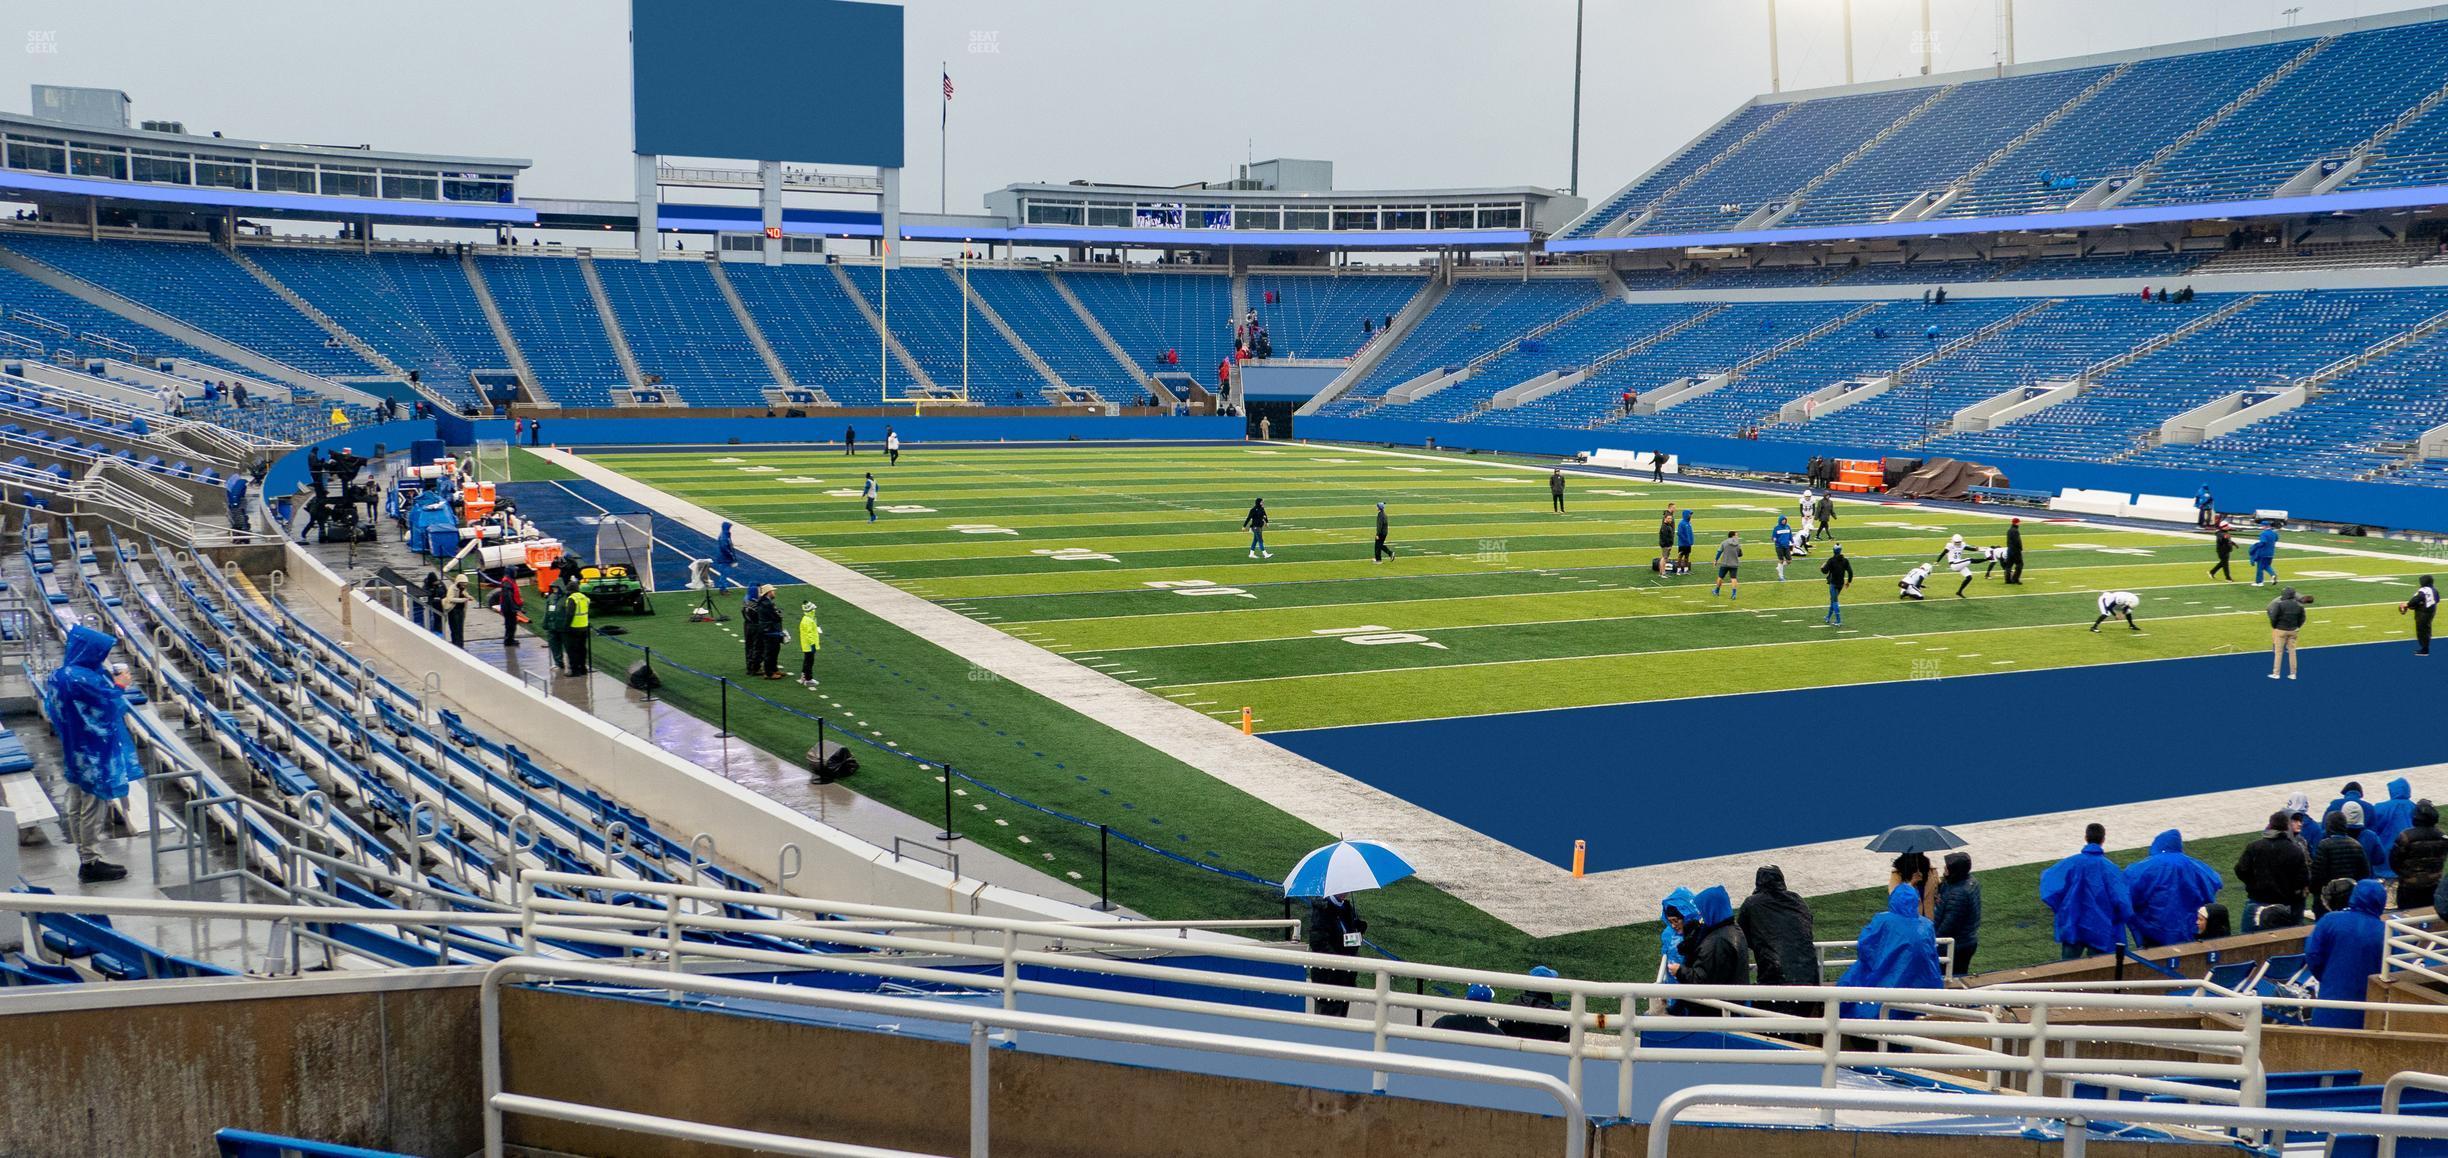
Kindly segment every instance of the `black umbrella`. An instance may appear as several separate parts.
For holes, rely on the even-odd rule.
[[[1872,839],[1866,847],[1869,851],[1888,853],[1920,853],[1949,850],[1966,846],[1967,842],[1946,828],[1932,825],[1904,825],[1891,828]]]

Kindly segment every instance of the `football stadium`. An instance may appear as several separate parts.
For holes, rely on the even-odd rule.
[[[2448,758],[2431,637],[2448,550],[2448,8],[2342,0],[2263,6],[2039,0],[1235,4],[1216,9],[952,0],[538,0],[510,7],[32,0],[0,117],[0,824],[0,1156],[1141,1155],[2448,1155]]]

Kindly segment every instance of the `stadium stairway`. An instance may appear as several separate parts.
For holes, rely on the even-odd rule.
[[[606,291],[599,271],[591,254],[582,253],[577,257],[578,267],[583,283],[612,350],[630,387],[639,388],[648,385],[645,373],[640,367],[633,348],[627,340],[618,315]]]

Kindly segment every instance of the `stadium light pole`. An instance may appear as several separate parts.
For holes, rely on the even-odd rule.
[[[1776,0],[1767,0],[1767,15],[1769,51],[1770,89],[1772,93],[1781,92],[1781,72],[1779,62],[1779,49]]]
[[[1567,193],[1578,196],[1578,174],[1580,158],[1584,12],[1585,0],[1575,0],[1575,44],[1572,107],[1570,174]]]
[[[1853,0],[1842,0],[1842,35],[1845,81],[1848,86],[1855,82],[1853,20],[1854,10]]]
[[[1934,54],[1934,41],[1932,35],[1931,10],[1930,0],[1921,0],[1920,6],[1921,24],[1921,37],[1920,50],[1922,58],[1920,74],[1926,76],[1931,74]]]

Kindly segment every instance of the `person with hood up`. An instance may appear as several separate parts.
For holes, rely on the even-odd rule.
[[[1306,932],[1307,949],[1313,953],[1355,957],[1360,953],[1368,923],[1359,914],[1347,893],[1311,899]],[[1313,968],[1309,972],[1309,981],[1322,985],[1353,986],[1357,980],[1355,972],[1347,969]],[[1313,1012],[1328,1017],[1346,1016],[1349,1001],[1316,997]]]
[[[228,479],[225,490],[229,520],[234,530],[244,532],[250,529],[246,506],[247,493],[249,482],[248,476],[243,473],[233,473]]]
[[[2266,526],[2248,551],[2248,558],[2253,564],[2255,570],[2254,587],[2263,586],[2265,582],[2276,578],[2275,557],[2279,536],[2275,526]]]
[[[1381,501],[1376,504],[1373,555],[1373,563],[1381,563],[1394,554],[1387,543],[1389,526],[1385,504]]]
[[[2181,831],[2169,828],[2155,837],[2148,856],[2123,870],[2133,912],[2129,924],[2137,943],[2145,949],[2189,942],[2197,938],[2200,908],[2214,900],[2225,884],[2218,870],[2184,852]]]
[[[1935,937],[1952,940],[1952,973],[1958,976],[1969,974],[1978,946],[1983,906],[1980,882],[1971,876],[1972,862],[1968,853],[1951,852],[1945,857],[1943,875],[1938,885],[1933,922]]]
[[[1676,566],[1678,573],[1688,574],[1690,570],[1690,557],[1695,541],[1695,533],[1692,524],[1692,512],[1688,509],[1683,509],[1679,514],[1675,533],[1677,553]]]
[[[506,567],[501,569],[499,580],[487,579],[493,588],[494,604],[501,615],[504,633],[503,643],[506,650],[518,647],[517,628],[523,604],[523,593],[513,570]]]
[[[2388,799],[2367,806],[2367,830],[2384,851],[2393,845],[2398,835],[2412,825],[2414,805],[2410,781],[2400,776],[2387,782]],[[2394,879],[2394,872],[2380,872],[2382,880]],[[2375,870],[2382,864],[2375,862]]]
[[[2317,981],[2317,996],[2326,1001],[2361,1001],[2367,999],[2369,978],[2380,971],[2385,937],[2385,885],[2373,878],[2355,883],[2346,908],[2322,915],[2304,944],[2305,966]],[[2365,1021],[2361,1010],[2314,1009],[2308,1023],[2315,1028],[2361,1029]]]
[[[2414,803],[2409,826],[2398,833],[2391,845],[2389,859],[2392,870],[2398,875],[2398,907],[2415,907],[2432,898],[2437,889],[2444,865],[2448,865],[2448,836],[2439,827],[2439,811],[2427,798]]]
[[[2314,908],[2318,912],[2323,904],[2322,891],[2332,880],[2359,880],[2372,875],[2369,859],[2359,838],[2361,804],[2349,802],[2344,808],[2329,813],[2324,822],[2325,835],[2313,851],[2308,870],[2308,885],[2314,900]],[[2356,815],[2350,824],[2349,810]]]
[[[1814,514],[1814,534],[1824,534],[1833,540],[1841,538],[1835,533],[1836,515],[1836,507],[1831,497],[1823,494],[1818,500]]]
[[[2307,619],[2305,604],[2294,587],[2286,587],[2265,611],[2273,634],[2273,667],[2268,679],[2280,679],[2282,668],[2287,679],[2295,679],[2297,672],[2297,643],[2299,634]]]
[[[1271,558],[1271,552],[1266,550],[1263,538],[1263,532],[1269,520],[1269,514],[1264,506],[1263,496],[1255,499],[1241,526],[1251,532],[1250,558]]]
[[[1661,907],[1660,956],[1665,975],[1670,979],[1678,973],[1683,962],[1681,947],[1686,932],[1695,927],[1698,919],[1696,895],[1687,887],[1678,887],[1663,900]]]
[[[2196,509],[2198,527],[2207,528],[2212,525],[2214,518],[2214,501],[2210,487],[2205,485],[2198,491],[2193,503]]]
[[[1944,988],[1944,980],[1938,957],[1937,936],[1932,921],[1921,915],[1921,895],[1912,885],[1899,885],[1890,890],[1887,909],[1865,925],[1856,941],[1856,960],[1837,981],[1838,986],[1869,988]],[[1877,1004],[1846,1003],[1841,1014],[1847,1018],[1879,1016]]]
[[[1678,983],[1692,985],[1744,985],[1749,983],[1748,955],[1742,934],[1737,927],[1729,895],[1722,885],[1711,885],[1695,897],[1696,920],[1686,926],[1681,951],[1683,963],[1675,978]],[[1720,1012],[1714,1007],[1677,1002],[1675,1012],[1696,1016],[1716,1016]]]
[[[2364,789],[2359,781],[2348,781],[2341,788],[2340,795],[2332,800],[2322,811],[2320,815],[2325,818],[2327,814],[2342,811],[2345,804],[2351,802],[2369,808]]]
[[[446,583],[438,567],[431,568],[422,581],[419,592],[419,606],[422,612],[421,617],[435,636],[442,636],[445,632],[443,609],[446,590]]]
[[[476,600],[469,588],[470,580],[462,575],[447,578],[441,605],[443,617],[453,646],[465,649],[465,623],[468,609]]]
[[[545,599],[545,609],[541,630],[547,644],[551,664],[555,672],[566,672],[568,665],[566,658],[568,611],[567,588],[558,584],[542,592]],[[753,674],[753,653],[750,660]]]
[[[2231,560],[2234,549],[2234,542],[2231,532],[2231,524],[2223,520],[2216,524],[2214,543],[2216,561],[2208,573],[2209,577],[2222,577],[2229,582],[2234,580],[2231,568]]]
[[[723,521],[719,528],[712,560],[713,565],[720,568],[732,568],[737,566],[738,558],[732,541],[733,525],[728,521]]]
[[[1477,1013],[1454,1012],[1442,1015],[1431,1024],[1431,1028],[1443,1030],[1482,1034],[1501,1035],[1504,1031],[1493,1018]],[[1468,986],[1464,1000],[1494,1005],[1495,999],[1492,987],[1475,983]]]
[[[2302,848],[2307,858],[2324,834],[2322,815],[2312,815],[2310,800],[2304,792],[2298,791],[2289,794],[2283,807],[2290,818],[2290,832],[2296,844]]]
[[[81,624],[72,628],[63,644],[62,663],[41,686],[41,707],[60,743],[61,775],[69,799],[61,815],[64,839],[78,850],[78,882],[90,884],[125,879],[128,870],[101,857],[100,842],[106,837],[110,802],[127,799],[130,784],[143,777],[126,719],[126,694],[110,676],[105,660],[117,641],[108,633]]]
[[[1848,588],[1854,577],[1852,563],[1844,554],[1840,543],[1832,548],[1830,557],[1823,563],[1821,571],[1828,587],[1829,601],[1824,621],[1832,626],[1842,626],[1840,595]]]
[[[2339,809],[2347,823],[2347,834],[2355,838],[2362,850],[2369,869],[2354,879],[2360,879],[2365,876],[2387,878],[2394,875],[2381,870],[2381,865],[2387,860],[2388,846],[2377,838],[2371,826],[2371,817],[2375,806],[2357,802]]]
[[[2428,656],[2435,615],[2440,601],[2432,576],[2425,575],[2420,578],[2417,589],[2399,608],[2401,614],[2411,613],[2414,617],[2414,627],[2417,646],[2415,655]]]
[[[2260,911],[2269,907],[2283,908],[2289,912],[2289,925],[2303,906],[2309,879],[2309,858],[2303,844],[2291,831],[2295,823],[2294,814],[2281,810],[2272,814],[2262,836],[2246,845],[2234,867],[2234,874],[2245,889],[2247,899],[2242,932],[2249,933],[2261,928]]]
[[[1755,962],[1755,982],[1762,985],[1814,985],[1819,983],[1818,963],[1814,947],[1815,920],[1806,900],[1788,888],[1780,867],[1766,864],[1755,871],[1755,891],[1744,899],[1736,915],[1736,925]]]
[[[2061,948],[2061,961],[2114,952],[2122,940],[2124,929],[2132,922],[2132,904],[2124,876],[2104,852],[2105,828],[2096,822],[2086,826],[2082,850],[2047,869],[2041,878],[2040,899],[2054,914],[2055,938]]]
[[[1776,570],[1778,581],[1783,582],[1786,578],[1786,566],[1793,556],[1794,533],[1785,516],[1779,516],[1776,524],[1771,533],[1772,543],[1776,559]]]

